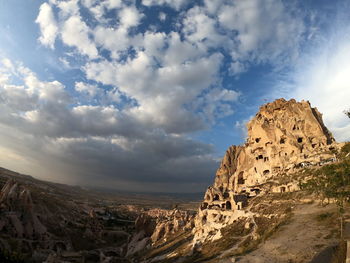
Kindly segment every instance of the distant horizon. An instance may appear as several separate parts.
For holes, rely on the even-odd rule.
[[[114,188],[108,188],[107,186],[95,187],[92,185],[76,185],[72,184],[60,183],[53,181],[38,178],[34,175],[23,173],[0,166],[0,170],[3,169],[17,174],[21,176],[28,176],[35,180],[45,183],[49,183],[54,184],[75,188],[75,187],[79,188],[83,190],[92,191],[96,191],[101,193],[110,194],[142,195],[145,195],[150,197],[163,196],[173,196],[182,195],[176,198],[181,199],[184,197],[183,195],[187,196],[187,200],[191,195],[192,197],[196,196],[196,201],[201,201],[206,189],[203,189],[203,191],[193,192],[138,192],[129,190],[125,190]],[[195,201],[195,198],[190,200]]]
[[[343,0],[329,1],[237,0],[203,0],[194,2],[183,0],[39,0],[16,0],[10,1],[0,0],[0,152],[0,166],[34,176],[39,179],[71,185],[89,185],[140,192],[200,192],[213,182],[220,160],[229,146],[244,143],[245,125],[258,110],[261,105],[279,98],[307,100],[322,113],[325,124],[339,142],[350,140],[350,123],[343,111],[349,109],[350,81],[350,2]]]

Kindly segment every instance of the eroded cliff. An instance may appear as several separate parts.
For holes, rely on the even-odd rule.
[[[248,205],[250,198],[260,194],[272,192],[291,192],[299,189],[298,179],[291,177],[282,184],[280,179],[288,175],[292,175],[304,167],[323,165],[336,160],[334,152],[339,147],[332,135],[325,126],[322,120],[322,116],[316,108],[312,108],[308,101],[297,102],[293,99],[288,101],[284,99],[279,99],[273,102],[263,105],[253,119],[247,124],[248,136],[244,146],[231,146],[227,151],[216,174],[214,184],[207,189],[206,193],[196,220],[196,242],[205,240],[209,236],[215,239],[220,237],[216,231],[242,215],[238,212]]]

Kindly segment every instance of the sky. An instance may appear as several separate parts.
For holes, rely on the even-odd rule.
[[[322,112],[325,123],[338,141],[350,140],[350,121],[343,112],[350,107],[350,2],[344,1],[310,0],[306,1],[256,0],[99,0],[0,0],[0,166],[31,175],[41,179],[76,185],[139,192],[201,192],[212,183],[221,158],[230,145],[245,143],[245,125],[255,114],[261,105],[279,98],[307,100]]]

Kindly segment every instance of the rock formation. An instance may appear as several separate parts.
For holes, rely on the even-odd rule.
[[[156,209],[152,209],[143,213],[136,219],[135,226],[135,233],[130,241],[128,245],[128,249],[127,254],[129,256],[141,251],[148,246],[155,244],[157,242],[166,242],[168,237],[172,235],[180,233],[187,230],[191,230],[194,226],[194,214],[192,214],[187,211],[182,211],[177,209],[171,210]]]
[[[4,184],[0,190],[0,258],[2,253],[18,255],[33,262],[128,262],[123,259],[125,247],[130,235],[128,232],[134,222],[127,214],[127,208],[123,210],[125,217],[119,217],[118,207],[108,207],[99,200],[92,199],[91,203],[82,200],[81,196],[86,195],[69,191],[72,188],[59,185],[55,186],[48,182],[43,182],[8,171],[0,168],[0,182]],[[62,187],[67,191],[61,191]]]
[[[162,216],[157,218],[156,225],[151,237],[152,243],[159,241],[167,241],[167,239],[170,235],[175,234],[182,231],[192,229],[194,225],[194,215],[189,213],[186,211],[182,211],[175,209],[171,211]]]
[[[322,116],[316,108],[312,108],[308,101],[297,102],[293,99],[287,101],[283,99],[279,99],[273,102],[263,105],[253,119],[247,124],[248,132],[248,137],[245,144],[241,146],[231,146],[227,151],[217,171],[214,184],[207,189],[196,220],[196,232],[198,239],[202,238],[210,232],[213,233],[213,224],[216,229],[240,216],[238,212],[248,205],[250,197],[269,192],[285,192],[298,190],[298,182],[292,179],[284,184],[278,183],[278,178],[295,173],[301,168],[308,166],[322,165],[336,160],[333,152],[338,146],[332,135],[323,124]]]
[[[3,233],[7,232],[13,236],[20,238],[39,239],[45,239],[47,236],[47,231],[45,226],[41,223],[33,209],[33,203],[30,191],[27,189],[18,185],[14,180],[9,180],[4,186],[0,193],[0,210],[4,215],[0,221],[0,229]]]

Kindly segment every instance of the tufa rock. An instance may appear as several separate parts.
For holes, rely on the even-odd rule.
[[[299,189],[297,180],[290,180],[284,185],[279,184],[278,178],[296,173],[300,169],[307,166],[316,166],[335,161],[335,155],[333,151],[339,148],[332,135],[325,126],[322,120],[322,116],[316,108],[312,108],[308,101],[297,102],[293,99],[287,101],[283,99],[279,99],[273,102],[263,105],[253,119],[247,124],[248,136],[245,144],[241,146],[231,146],[227,151],[216,173],[214,184],[208,188],[195,221],[196,226],[195,230],[198,241],[207,233],[213,233],[212,228],[218,229],[226,225],[239,215],[238,211],[244,209],[248,204],[248,198],[268,192],[282,192],[295,191]]]

